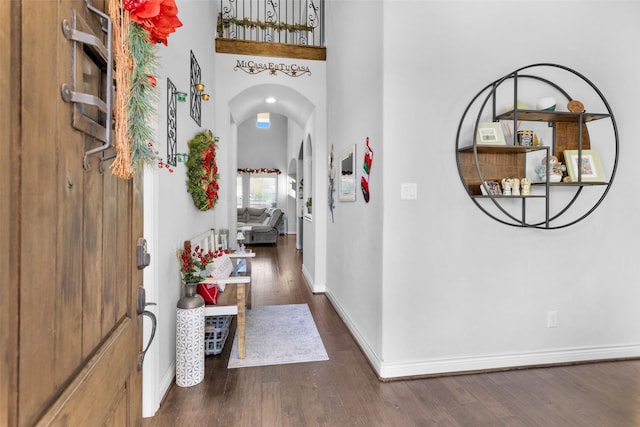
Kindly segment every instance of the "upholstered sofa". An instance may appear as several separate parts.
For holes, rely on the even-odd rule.
[[[271,209],[265,208],[257,208],[245,207],[237,209],[237,226],[238,230],[243,232],[246,239],[242,242],[246,245],[268,243],[275,244],[279,235],[279,227],[284,215],[282,211],[278,208]]]

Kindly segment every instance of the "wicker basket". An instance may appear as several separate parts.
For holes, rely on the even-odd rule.
[[[221,316],[205,316],[205,338],[204,342],[205,350],[205,355],[216,355],[221,353],[224,347],[229,332],[232,316],[228,315]]]

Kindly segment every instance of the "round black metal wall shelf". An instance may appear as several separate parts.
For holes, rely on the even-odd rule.
[[[565,66],[548,63],[537,63],[520,68],[488,84],[469,103],[459,123],[456,140],[456,159],[460,178],[472,201],[485,213],[496,221],[510,226],[543,229],[558,229],[573,225],[588,217],[602,203],[610,188],[617,169],[619,150],[618,130],[610,105],[597,87],[583,75]],[[528,103],[527,95],[537,100],[535,108]],[[558,162],[549,165],[548,159]]]

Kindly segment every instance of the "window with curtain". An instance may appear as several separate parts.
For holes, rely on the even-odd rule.
[[[237,206],[242,207],[244,206],[262,208],[275,208],[277,205],[277,185],[278,181],[276,173],[245,173],[238,173],[237,180]]]

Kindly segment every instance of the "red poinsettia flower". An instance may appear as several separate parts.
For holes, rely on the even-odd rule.
[[[160,13],[160,5],[161,1],[155,0],[123,0],[123,4],[124,8],[130,12],[132,18],[137,22],[142,19],[148,19],[152,18],[156,16]]]
[[[151,39],[158,42],[161,42],[165,45],[167,45],[167,39],[170,34],[174,32],[176,28],[182,26],[181,22],[177,16],[172,16],[160,15],[154,19],[154,25],[153,29],[150,33]],[[174,0],[167,0],[172,1]]]
[[[161,42],[167,46],[167,37],[183,24],[177,17],[178,9],[174,0],[123,0],[123,7],[130,12],[130,19],[144,27],[149,33],[151,42]]]

